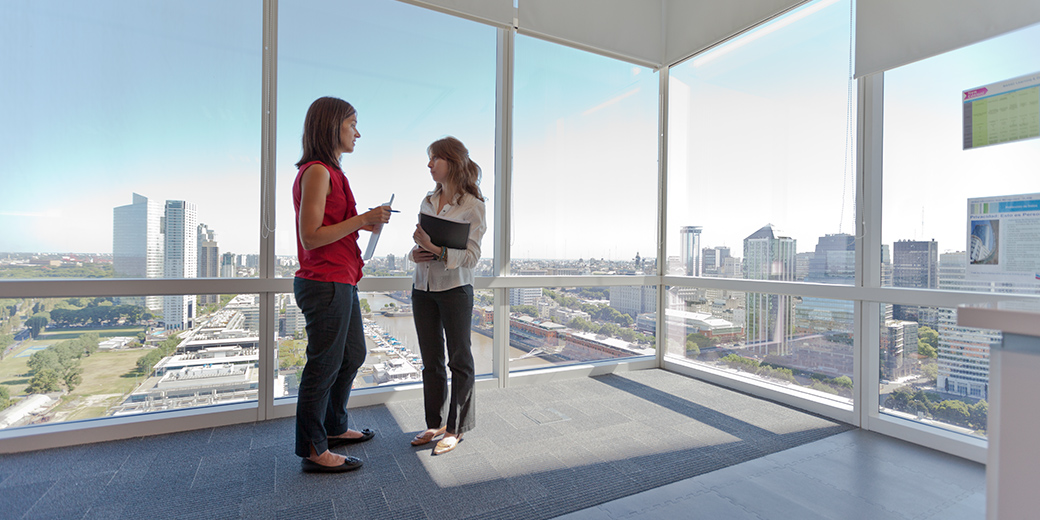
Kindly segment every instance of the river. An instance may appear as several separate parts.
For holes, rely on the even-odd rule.
[[[408,351],[416,356],[420,355],[413,319],[411,316],[388,317],[378,312],[387,304],[392,303],[400,307],[402,303],[383,293],[361,292],[359,298],[366,299],[373,312],[369,317],[387,333],[395,337]],[[492,373],[493,339],[482,334],[473,331],[472,336],[472,347],[477,377]],[[509,365],[511,370],[548,366],[553,364],[536,356],[531,356],[522,350],[510,347],[509,351],[510,361]],[[374,383],[367,371],[363,371],[356,383],[357,387],[370,386]],[[369,352],[365,365],[369,366],[385,361],[384,355]],[[372,339],[365,337],[370,349],[376,346]]]

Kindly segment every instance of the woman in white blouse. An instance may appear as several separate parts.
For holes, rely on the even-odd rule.
[[[420,212],[453,221],[470,223],[466,249],[454,249],[435,245],[428,234],[417,224],[413,237],[416,245],[410,254],[416,264],[412,295],[413,314],[423,362],[423,383],[426,430],[417,434],[410,444],[417,446],[426,444],[443,434],[432,453],[438,455],[453,450],[466,432],[474,427],[474,390],[475,370],[471,347],[471,324],[473,304],[473,270],[480,257],[481,240],[486,230],[484,198],[478,186],[481,169],[469,158],[468,149],[455,137],[444,137],[428,146],[429,168],[437,187],[422,200]],[[447,369],[451,370],[451,389],[449,395]]]

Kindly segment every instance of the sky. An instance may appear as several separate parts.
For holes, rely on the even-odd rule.
[[[111,252],[113,207],[131,203],[133,192],[158,200],[186,200],[199,205],[198,220],[216,231],[221,252],[254,253],[259,250],[262,16],[260,2],[241,0],[198,5],[184,2],[34,2],[23,0],[0,5],[0,48],[0,70],[10,71],[0,85],[0,176],[0,251]],[[737,255],[744,238],[769,222],[798,240],[798,251],[810,251],[823,233],[854,232],[854,134],[849,134],[849,2],[837,0],[803,17],[796,10],[781,31],[759,30],[672,69],[668,207],[669,255],[678,255],[678,228],[703,225],[702,246],[729,245]],[[446,134],[460,137],[482,169],[489,224],[495,215],[495,29],[391,0],[344,2],[281,2],[279,19],[276,145],[277,202],[273,219],[277,255],[295,255],[291,194],[303,117],[310,102],[324,94],[345,98],[357,107],[361,140],[341,162],[362,212],[395,196],[395,215],[383,233],[376,255],[407,253],[421,197],[431,189],[425,146]],[[515,64],[512,257],[629,259],[656,255],[658,74],[652,70],[518,35]],[[966,198],[1040,191],[1034,179],[1040,139],[961,151],[961,90],[1040,70],[1040,28],[1034,27],[886,72],[883,241],[936,238],[942,250],[964,249]],[[494,233],[490,225],[483,246],[489,257]],[[315,19],[338,21],[316,30]]]

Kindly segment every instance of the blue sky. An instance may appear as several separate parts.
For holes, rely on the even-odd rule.
[[[199,220],[216,230],[221,250],[251,254],[258,250],[261,95],[261,2],[240,0],[201,4],[178,2],[34,2],[6,1],[0,9],[0,48],[0,67],[11,72],[0,83],[0,169],[5,185],[0,196],[0,251],[111,252],[112,208],[129,203],[134,192],[156,199],[185,199],[199,205]],[[362,208],[384,202],[393,192],[398,213],[385,231],[378,254],[407,252],[420,197],[433,187],[426,166],[425,146],[445,134],[460,137],[484,170],[483,190],[494,193],[495,29],[390,0],[361,2],[282,2],[279,24],[276,253],[295,254],[290,192],[303,116],[311,100],[324,94],[342,97],[358,107],[361,141],[342,163]],[[799,239],[799,251],[811,250],[820,234],[851,230],[851,159],[844,155],[847,101],[848,3],[842,1],[745,45],[718,49],[719,57],[702,65],[689,62],[672,69],[673,108],[682,95],[690,105],[671,119],[688,121],[684,131],[673,130],[672,153],[681,137],[689,144],[680,169],[673,164],[669,216],[670,251],[677,251],[677,230],[682,225],[704,225],[704,246],[727,245],[739,250],[740,240],[769,221]],[[656,232],[657,74],[650,70],[520,36],[516,42],[513,257],[653,257]],[[1040,29],[1032,28],[889,72],[886,76],[884,239],[937,238],[941,249],[964,248],[964,200],[969,197],[1040,191],[1034,180],[1040,140],[960,151],[960,90],[1040,70]],[[490,256],[493,235],[489,232],[483,245]]]

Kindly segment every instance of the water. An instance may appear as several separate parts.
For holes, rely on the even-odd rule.
[[[373,312],[371,319],[377,323],[384,331],[393,336],[412,353],[418,356],[420,353],[413,318],[409,316],[388,317],[378,313],[386,304],[392,303],[398,306],[403,304],[383,293],[361,292],[359,298],[366,299]],[[493,343],[492,338],[476,332],[472,332],[472,351],[474,358],[476,372],[478,376],[492,373],[493,357]],[[518,359],[528,353],[510,346],[509,351],[511,369],[528,368],[551,365],[549,361],[536,357],[529,357]],[[366,361],[366,365],[381,362],[382,357],[370,352]],[[367,339],[370,348],[376,345]]]

